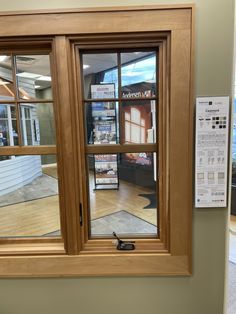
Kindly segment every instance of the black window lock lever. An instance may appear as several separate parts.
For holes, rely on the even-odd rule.
[[[117,250],[134,250],[135,248],[135,244],[134,246],[133,242],[125,241],[122,240],[118,238],[118,237],[115,232],[113,232],[113,236],[117,239]]]

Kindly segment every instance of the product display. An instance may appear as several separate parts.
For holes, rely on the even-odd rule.
[[[95,189],[117,189],[119,185],[118,173],[117,160],[117,155],[115,154],[107,154],[103,155],[99,154],[100,155],[94,155],[94,164],[95,166],[94,171],[95,185]]]

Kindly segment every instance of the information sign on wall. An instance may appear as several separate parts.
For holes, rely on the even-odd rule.
[[[195,207],[227,207],[227,180],[228,158],[228,144],[229,122],[229,96],[223,97],[198,97],[196,101],[196,132],[195,155]]]

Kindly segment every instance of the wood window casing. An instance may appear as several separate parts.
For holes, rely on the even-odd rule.
[[[75,59],[77,58],[78,68],[82,68],[80,64],[80,50],[92,53],[93,50],[99,52],[111,52],[121,51],[124,46],[130,51],[139,50],[144,47],[149,48],[150,43],[153,50],[159,50],[157,65],[158,71],[158,81],[160,76],[160,82],[168,79],[164,72],[163,68],[167,70],[167,66],[164,62],[164,55],[168,54],[167,42],[169,35],[168,33],[160,35],[156,33],[151,35],[147,33],[140,36],[136,34],[125,35],[122,39],[121,35],[117,40],[115,35],[111,37],[109,35],[99,39],[93,36],[85,38],[75,39],[74,47]],[[163,126],[168,125],[167,116],[159,118],[157,122],[158,128],[157,132],[161,141],[151,144],[126,144],[122,143],[114,145],[93,145],[85,144],[86,140],[81,143],[81,138],[85,139],[84,113],[83,108],[86,102],[91,101],[106,101],[106,99],[93,100],[89,99],[83,99],[83,77],[81,77],[81,71],[77,70],[77,76],[74,80],[79,87],[76,101],[79,108],[77,114],[78,118],[77,125],[81,125],[80,131],[74,132],[80,136],[78,145],[84,150],[84,155],[88,154],[111,153],[140,152],[147,152],[158,153],[158,148],[163,146],[167,139],[161,138],[164,133]],[[159,216],[160,223],[159,228],[161,230],[159,239],[137,239],[135,244],[136,248],[134,254],[142,252],[152,252],[167,253],[169,245],[168,240],[169,226],[164,217],[168,216],[168,201],[166,196],[165,198],[166,191],[162,181],[169,176],[163,168],[162,164],[166,157],[166,151],[162,148],[163,156],[158,158],[158,164],[157,168],[161,169],[157,183],[158,202],[160,203]],[[83,233],[84,244],[82,248],[81,253],[93,252],[97,253],[101,252],[104,253],[108,252],[113,253],[117,251],[111,239],[95,240],[88,237],[89,232],[87,223],[88,219],[87,215],[89,206],[86,197],[88,193],[85,188],[84,179],[80,183],[84,190],[81,194],[81,199],[83,203],[85,221],[85,225],[82,231]],[[139,100],[155,100],[161,103],[159,94],[166,93],[167,91],[160,92],[161,84],[158,82],[157,87],[158,92],[156,97],[140,98],[129,99],[130,103]],[[84,157],[80,155],[81,163],[81,171],[83,171],[81,178],[86,178],[88,174],[83,170],[86,169],[86,162]],[[118,98],[111,99],[120,103],[125,100],[119,94]],[[82,50],[78,43],[83,39]],[[121,92],[121,82],[119,82],[119,89]],[[113,50],[105,50],[110,48],[113,47]],[[119,61],[118,63],[118,73],[119,71]],[[158,111],[163,112],[163,108]]]
[[[111,9],[101,9],[61,12],[9,14],[0,17],[0,25],[4,20],[5,26],[0,32],[3,47],[22,46],[22,38],[29,36],[25,42],[31,52],[33,46],[38,51],[49,42],[52,46],[54,85],[53,84],[57,132],[57,152],[55,147],[6,147],[1,155],[43,154],[58,153],[58,158],[61,199],[61,216],[64,245],[57,240],[39,239],[35,240],[23,239],[20,243],[16,240],[8,240],[0,245],[0,276],[36,276],[139,275],[187,275],[191,273],[191,221],[192,199],[192,92],[193,48],[193,13],[194,9],[192,5],[182,6],[142,7]],[[82,178],[86,178],[84,160],[85,153],[99,153],[100,148],[86,146],[84,139],[83,112],[80,104],[82,100],[81,75],[74,65],[79,63],[76,49],[100,48],[101,42],[105,43],[107,49],[138,47],[159,47],[160,65],[158,130],[160,141],[158,145],[159,157],[160,205],[160,239],[140,239],[134,252],[118,252],[111,240],[89,240],[87,227],[81,229],[79,210],[81,201],[85,202],[85,194]],[[104,153],[123,152],[126,149],[111,145],[104,147]],[[145,144],[145,151],[154,151],[157,144]],[[133,144],[133,151],[143,151],[144,147]],[[36,27],[43,16],[44,22],[41,28]],[[16,25],[24,21],[25,25],[19,30]],[[142,28],[138,22],[141,18],[143,20]],[[124,23],[128,15],[129,23]],[[59,18],[63,23],[58,23]],[[130,147],[126,150],[130,152]]]

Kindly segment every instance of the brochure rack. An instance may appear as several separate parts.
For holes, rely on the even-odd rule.
[[[91,85],[91,93],[92,99],[107,99],[111,98],[111,101],[101,102],[91,102],[91,112],[93,129],[90,138],[90,143],[94,145],[111,144],[118,144],[117,116],[117,111],[116,104],[113,100],[115,93],[115,84],[101,84],[99,85]],[[94,156],[94,182],[95,190],[108,189],[118,189],[119,187],[118,165],[117,158],[118,158],[117,154],[98,154]]]

